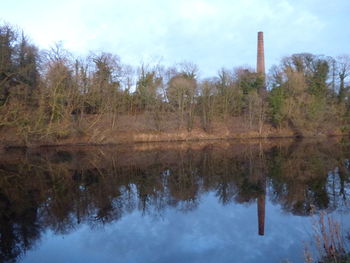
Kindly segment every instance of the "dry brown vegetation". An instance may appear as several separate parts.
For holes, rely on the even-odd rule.
[[[349,249],[349,241],[347,236],[346,238],[346,231],[342,227],[340,221],[336,219],[331,215],[327,214],[325,211],[321,211],[318,216],[316,221],[314,223],[314,230],[313,228],[314,236],[314,244],[313,244],[316,248],[317,253],[316,257],[319,258],[315,262],[311,250],[306,244],[304,254],[305,258],[305,262],[310,263],[314,262],[335,263],[345,263],[349,262],[350,258]]]

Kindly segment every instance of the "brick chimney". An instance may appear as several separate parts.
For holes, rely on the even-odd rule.
[[[258,32],[258,36],[257,53],[257,73],[264,75],[265,75],[265,68],[264,51],[264,45],[263,32]]]

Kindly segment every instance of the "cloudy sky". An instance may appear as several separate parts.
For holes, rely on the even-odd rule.
[[[258,31],[264,31],[266,60],[267,68],[279,61],[281,57],[294,53],[307,52],[336,56],[341,54],[350,53],[350,32],[348,28],[350,20],[350,0],[193,0],[62,0],[58,1],[40,0],[12,0],[1,3],[0,16],[1,20],[21,27],[40,48],[47,48],[57,41],[63,41],[65,47],[77,55],[85,55],[90,50],[111,52],[119,55],[124,63],[135,65],[159,62],[168,65],[184,61],[192,61],[199,66],[202,77],[214,75],[220,67],[230,68],[242,65],[256,66],[256,40]]]

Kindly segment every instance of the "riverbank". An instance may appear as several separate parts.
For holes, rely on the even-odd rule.
[[[290,128],[277,129],[268,124],[264,125],[260,132],[255,128],[250,129],[249,127],[243,125],[239,122],[235,122],[231,121],[226,123],[220,122],[215,123],[211,131],[207,132],[202,129],[197,125],[190,131],[184,128],[180,129],[166,129],[163,131],[158,131],[150,130],[140,126],[137,121],[132,123],[133,127],[129,124],[112,128],[101,123],[89,128],[80,129],[80,133],[76,128],[64,136],[48,136],[45,134],[34,134],[30,136],[23,136],[15,128],[2,129],[0,132],[0,148],[17,147],[63,146],[86,145],[117,145],[135,143],[166,142],[208,141],[213,140],[235,140],[258,139],[285,138],[308,137],[318,137],[343,136],[349,134],[338,129],[311,131],[296,132]]]

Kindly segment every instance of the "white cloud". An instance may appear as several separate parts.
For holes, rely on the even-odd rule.
[[[206,19],[209,17],[217,16],[218,12],[216,5],[213,2],[212,4],[205,1],[199,0],[189,0],[191,1],[186,1],[180,2],[179,7],[179,13],[180,17],[191,20],[196,21]]]
[[[248,0],[244,1],[224,0],[186,0],[161,1],[121,0],[117,1],[107,0],[64,0],[57,2],[40,0],[32,1],[8,1],[0,12],[4,19],[21,27],[32,37],[35,42],[43,47],[47,47],[55,41],[62,40],[68,49],[80,54],[92,50],[103,50],[116,53],[127,63],[137,64],[143,60],[162,57],[165,63],[170,64],[183,60],[190,60],[198,64],[205,75],[212,74],[222,66],[231,67],[243,64],[249,64],[254,67],[256,52],[256,33],[262,29],[265,33],[267,66],[277,62],[281,56],[297,52],[328,52],[332,56],[334,52],[347,53],[347,43],[350,39],[349,34],[338,41],[336,49],[326,43],[327,38],[331,41],[335,34],[340,35],[341,28],[345,23],[344,19],[348,2],[344,0],[335,0],[339,5],[330,4],[323,8],[313,0],[301,1]],[[328,14],[339,12],[339,20]]]

